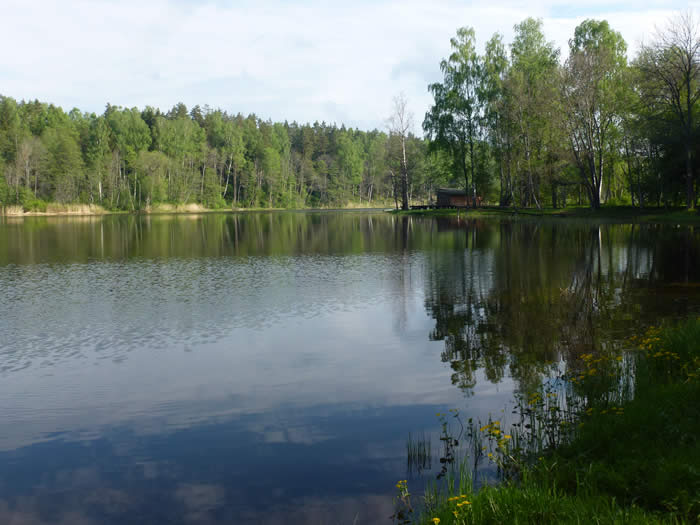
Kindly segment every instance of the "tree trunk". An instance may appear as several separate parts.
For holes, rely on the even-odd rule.
[[[695,202],[693,179],[692,153],[693,145],[692,134],[693,136],[693,117],[694,105],[691,99],[691,74],[685,75],[687,121],[686,142],[685,140],[686,150],[686,178],[687,200],[687,209],[693,209]]]
[[[474,143],[473,132],[470,119],[469,133],[470,133],[469,141],[470,151],[470,169],[472,182],[471,186],[472,194],[472,207],[476,208],[476,192],[475,173],[474,150]]]
[[[463,146],[461,148],[461,157],[463,172],[464,179],[465,197],[465,205],[468,205],[469,186],[469,175],[466,164],[466,153]]]
[[[393,170],[390,170],[390,176],[392,184],[392,190],[393,196],[395,203],[395,209],[397,210],[399,209],[398,198],[398,191],[396,178],[395,174]]]
[[[503,180],[503,171],[502,164],[499,158],[499,206],[503,206],[504,201]]]
[[[408,185],[408,174],[406,156],[405,137],[401,137],[402,150],[401,173],[402,206],[402,210],[409,210]]]
[[[693,177],[692,154],[692,147],[690,144],[686,144],[686,205],[688,209],[693,209],[695,204],[694,185]]]

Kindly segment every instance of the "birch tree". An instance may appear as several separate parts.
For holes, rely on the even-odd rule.
[[[390,135],[394,135],[398,138],[400,145],[400,158],[399,181],[401,193],[401,207],[405,210],[409,209],[409,200],[408,196],[409,184],[409,180],[407,156],[407,139],[413,127],[413,115],[409,112],[407,100],[405,94],[401,93],[393,99],[393,107],[392,112],[387,122]]]
[[[574,36],[570,43],[570,55],[565,65],[563,90],[564,106],[571,149],[583,183],[587,190],[591,207],[600,208],[604,174],[607,168],[606,159],[610,145],[610,136],[621,120],[624,110],[624,82],[626,66],[626,44],[621,35],[610,28],[607,21],[585,20],[575,30]]]
[[[456,36],[451,39],[452,54],[441,62],[440,67],[444,77],[443,83],[430,84],[429,89],[435,101],[423,120],[423,127],[430,141],[432,150],[443,149],[451,152],[455,160],[455,166],[461,169],[466,193],[472,195],[472,204],[476,207],[477,197],[476,176],[477,154],[478,150],[477,143],[480,136],[482,113],[482,106],[479,91],[482,67],[481,60],[476,51],[474,29],[469,27],[459,28]]]

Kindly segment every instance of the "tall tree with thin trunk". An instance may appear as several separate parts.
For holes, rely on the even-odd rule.
[[[442,60],[440,66],[444,76],[443,82],[431,84],[429,88],[434,98],[434,103],[424,118],[423,127],[431,142],[431,150],[442,149],[451,152],[455,160],[455,167],[461,168],[466,194],[472,196],[472,204],[476,206],[477,199],[476,176],[476,157],[481,128],[482,112],[482,103],[479,95],[481,78],[482,62],[476,51],[474,28],[464,27],[457,30],[457,36],[451,39],[452,52],[448,59]]]
[[[582,182],[588,191],[591,208],[600,208],[603,181],[609,155],[611,148],[610,138],[616,126],[620,124],[625,104],[626,43],[620,34],[610,28],[607,21],[585,20],[575,30],[574,38],[570,42],[570,54],[564,69],[563,93],[566,127],[569,135],[571,150],[580,174]]]
[[[398,96],[394,97],[392,113],[388,120],[388,126],[390,135],[395,135],[400,140],[400,180],[402,209],[407,210],[409,206],[408,190],[409,186],[408,175],[408,167],[406,149],[406,142],[413,126],[413,116],[408,110],[407,98],[401,92]]]
[[[486,133],[494,156],[497,162],[499,175],[499,204],[504,207],[513,203],[513,187],[511,173],[511,163],[512,125],[510,96],[506,89],[506,80],[510,66],[507,52],[502,35],[497,33],[486,43],[483,61],[482,81],[480,89],[480,96],[484,101],[484,119],[486,127]]]
[[[556,93],[554,80],[557,74],[559,51],[552,42],[548,42],[544,36],[541,20],[529,18],[514,26],[515,34],[511,49],[511,68],[508,76],[507,87],[511,102],[514,127],[516,131],[516,146],[521,155],[518,161],[521,173],[521,205],[528,205],[534,203],[539,209],[541,205],[538,196],[541,167],[546,164],[547,142],[548,128],[552,126],[552,107]]]
[[[642,46],[636,65],[641,73],[641,90],[647,106],[653,109],[658,118],[669,120],[678,130],[683,142],[685,161],[686,205],[689,209],[695,206],[693,163],[693,156],[695,129],[694,114],[700,95],[700,34],[697,23],[691,12],[686,12],[673,19],[665,29],[658,31],[653,42]]]

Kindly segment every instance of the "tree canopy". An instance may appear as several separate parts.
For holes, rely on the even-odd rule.
[[[472,28],[460,28],[450,41],[452,53],[440,63],[444,81],[428,85],[434,100],[423,121],[430,152],[443,152],[451,157],[453,175],[462,174],[462,187],[469,193],[506,206],[560,206],[573,199],[598,209],[603,203],[675,205],[683,203],[690,208],[696,205],[697,170],[698,102],[700,98],[700,39],[696,24],[689,13],[675,18],[628,64],[626,41],[604,20],[584,20],[574,29],[566,59],[562,61],[560,50],[545,37],[541,20],[529,18],[514,26],[514,40],[507,47],[498,33],[486,42],[483,56],[476,51],[476,34]]]
[[[32,210],[49,201],[98,204],[110,209],[140,210],[158,203],[198,203],[210,208],[237,207],[316,207],[343,206],[352,203],[370,206],[392,202],[399,189],[392,175],[397,152],[392,149],[386,133],[379,131],[363,131],[325,123],[302,124],[265,121],[254,115],[231,115],[221,110],[196,106],[189,111],[181,102],[165,113],[150,106],[142,110],[108,105],[103,114],[82,113],[76,108],[67,113],[61,108],[37,101],[19,101],[0,95],[0,205],[19,205]],[[432,190],[421,172],[424,164],[412,158],[405,160],[400,160],[406,167],[406,195],[413,202],[428,199]],[[423,156],[422,139],[406,132],[407,154]]]
[[[396,96],[384,131],[366,131],[325,123],[276,122],[198,105],[190,109],[180,102],[165,113],[157,108],[124,108],[108,104],[102,114],[66,111],[52,104],[0,96],[0,205],[19,205],[32,210],[50,201],[98,204],[110,209],[140,210],[159,203],[198,203],[211,208],[238,207],[321,207],[394,203],[396,207],[431,202],[438,187],[464,188],[471,206],[484,203],[523,207],[564,206],[573,201],[596,208],[606,203],[695,207],[698,193],[698,148],[700,89],[700,31],[690,12],[674,17],[628,62],[625,39],[604,20],[584,20],[573,30],[566,56],[545,36],[541,19],[528,18],[515,25],[513,41],[507,44],[498,32],[488,39],[480,54],[475,29],[461,26],[450,40],[450,54],[440,62],[442,79],[427,86],[433,101],[422,122],[425,138],[413,136],[409,100]]]

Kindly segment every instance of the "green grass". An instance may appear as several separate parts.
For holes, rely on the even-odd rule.
[[[513,427],[513,440],[504,440],[497,427],[487,425],[484,439],[501,443],[490,449],[497,464],[511,467],[501,470],[512,474],[500,484],[473,491],[470,483],[449,481],[440,490],[434,489],[426,494],[424,511],[417,522],[427,524],[435,517],[442,523],[552,523],[700,523],[700,319],[693,319],[672,327],[652,328],[645,334],[630,341],[631,350],[625,355],[584,354],[568,376],[567,408],[554,417],[569,421],[575,414],[574,425],[563,426],[573,430],[559,434],[564,437],[557,446],[542,449],[542,438],[535,435],[534,427]],[[521,409],[525,421],[537,419],[546,427],[551,421],[544,421],[545,414],[558,414],[551,409],[558,400],[554,393],[542,392],[525,397]],[[617,385],[625,379],[632,388],[620,390]],[[608,392],[600,391],[600,384],[609,384]],[[460,470],[452,479],[465,477]]]
[[[562,209],[544,208],[540,210],[532,208],[485,208],[419,210],[397,211],[392,209],[391,213],[402,215],[431,216],[455,216],[479,218],[484,217],[506,217],[513,218],[544,217],[600,220],[629,223],[653,223],[700,224],[700,213],[695,210],[687,210],[683,208],[647,208],[641,209],[629,206],[604,206],[597,210],[582,206],[574,206]]]
[[[547,465],[556,467],[549,472],[551,479],[568,492],[575,493],[581,485],[595,492],[613,497],[625,504],[636,504],[650,510],[676,512],[681,516],[689,519],[700,514],[700,385],[696,382],[689,384],[658,385],[640,392],[634,401],[624,404],[624,415],[596,414],[586,421],[573,442],[559,449],[547,459]]]
[[[516,524],[589,524],[597,523],[614,524],[647,524],[680,523],[671,516],[665,516],[648,512],[636,506],[621,506],[613,499],[596,494],[571,495],[551,484],[533,482],[518,485],[506,484],[496,487],[485,487],[466,499],[445,502],[432,512],[423,516],[420,522],[428,524],[434,523],[433,518],[438,518],[442,524],[457,523],[485,525]],[[470,502],[458,507],[459,502]],[[456,511],[459,517],[453,516]]]
[[[558,448],[547,461],[559,466],[550,473],[559,485],[571,491],[582,485],[626,503],[634,503],[651,510],[672,511],[689,520],[700,518],[700,382],[697,377],[700,366],[700,320],[691,320],[677,326],[658,331],[653,329],[635,342],[645,348],[637,356],[634,374],[635,398],[625,403],[622,415],[599,409],[587,418],[572,442]]]

